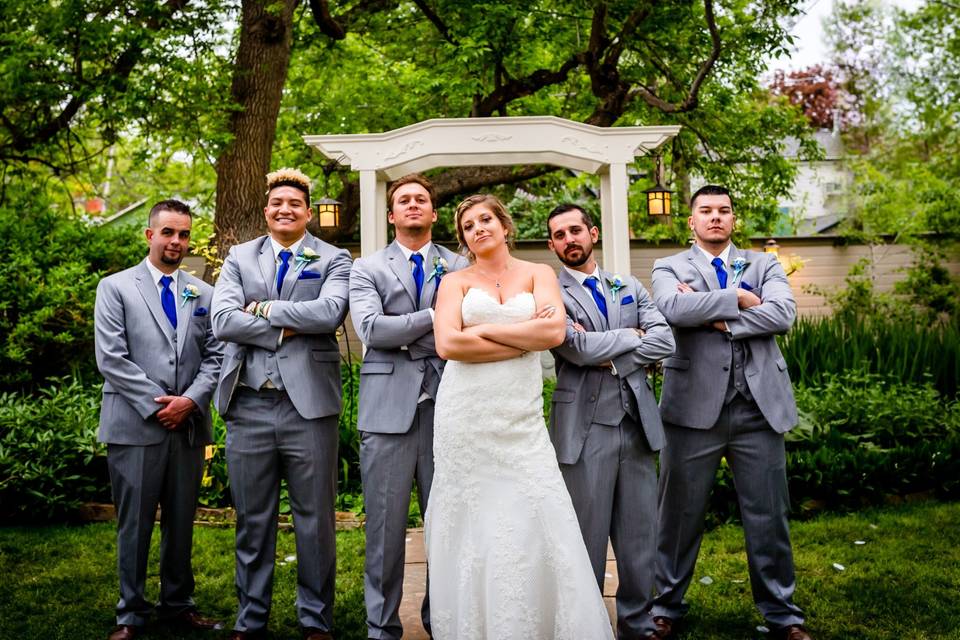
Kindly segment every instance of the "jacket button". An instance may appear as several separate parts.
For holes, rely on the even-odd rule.
[[[274,353],[268,353],[267,357],[269,358],[273,358],[274,357]]]
[[[723,371],[729,371],[729,366],[723,366]]]
[[[420,363],[418,366],[418,370],[420,371],[424,371],[425,367],[423,363]]]
[[[590,396],[589,398],[589,402],[595,402],[596,400],[596,396]]]
[[[172,365],[174,364],[174,360],[173,359],[169,359],[168,364]]]

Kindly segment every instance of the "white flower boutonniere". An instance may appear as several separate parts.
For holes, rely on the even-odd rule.
[[[618,292],[626,286],[619,275],[615,275],[612,279],[607,278],[607,284],[609,285],[614,301],[616,301],[618,296]]]
[[[304,247],[295,259],[295,268],[299,273],[308,264],[320,258],[319,254],[309,247]]]
[[[743,257],[737,257],[732,263],[734,274],[733,285],[735,286],[739,284],[742,279],[744,272],[750,263],[746,261]]]
[[[196,285],[189,284],[184,287],[181,295],[182,297],[181,307],[185,305],[190,299],[198,298],[200,294],[199,289]]]
[[[449,271],[448,263],[443,257],[435,257],[433,263],[433,268],[427,279],[427,283],[436,278],[438,285],[443,275]]]

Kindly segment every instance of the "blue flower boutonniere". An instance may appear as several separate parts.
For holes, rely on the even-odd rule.
[[[303,270],[306,265],[320,258],[320,256],[315,251],[308,247],[304,247],[295,259],[295,268],[298,272]]]
[[[438,285],[443,275],[447,273],[449,269],[447,261],[441,257],[435,257],[433,263],[433,268],[427,279],[427,283],[436,278]]]
[[[742,279],[744,272],[750,263],[746,261],[743,257],[737,257],[732,264],[734,272],[733,285],[736,286]]]
[[[618,292],[626,286],[622,279],[619,275],[615,275],[612,279],[607,278],[607,284],[609,285],[614,301],[617,301]]]
[[[198,298],[200,293],[198,287],[192,284],[187,284],[184,288],[181,295],[182,297],[181,307],[185,305],[190,299]]]

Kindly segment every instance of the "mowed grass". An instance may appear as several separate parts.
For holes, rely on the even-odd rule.
[[[792,533],[798,574],[796,600],[805,610],[815,638],[854,639],[960,639],[960,504],[928,502],[843,515],[828,515],[809,522],[793,522]],[[110,523],[79,526],[0,527],[0,639],[61,638],[104,638],[112,626],[116,594],[114,526]],[[730,525],[708,532],[688,597],[692,607],[680,630],[682,639],[727,640],[767,637],[756,628],[764,623],[752,602],[740,527]],[[197,581],[196,600],[203,611],[231,623],[236,609],[233,582],[233,530],[196,528],[194,562]],[[362,579],[363,535],[361,531],[338,533],[336,636],[341,639],[365,638]],[[294,609],[297,564],[277,565],[271,626],[271,638],[298,638]],[[223,638],[228,633],[188,633],[153,624],[148,629],[148,638]],[[280,532],[277,561],[295,554],[293,534]],[[148,594],[155,599],[158,590],[156,538],[148,581]]]

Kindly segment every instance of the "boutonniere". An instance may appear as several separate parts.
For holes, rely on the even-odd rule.
[[[295,268],[298,272],[303,270],[306,265],[320,258],[320,256],[315,251],[308,247],[304,247],[295,259]]]
[[[744,272],[750,263],[746,261],[743,257],[736,257],[732,264],[734,273],[733,283],[735,287],[739,283],[743,276]]]
[[[447,273],[449,269],[447,261],[441,257],[435,257],[433,263],[433,268],[426,282],[429,282],[435,278],[439,284],[441,277]]]
[[[181,295],[182,297],[181,307],[185,305],[190,299],[198,298],[200,294],[199,288],[195,285],[191,284],[187,284],[184,288]]]
[[[609,285],[614,301],[618,300],[617,299],[618,292],[626,286],[619,275],[615,275],[612,279],[607,278],[607,284]]]

